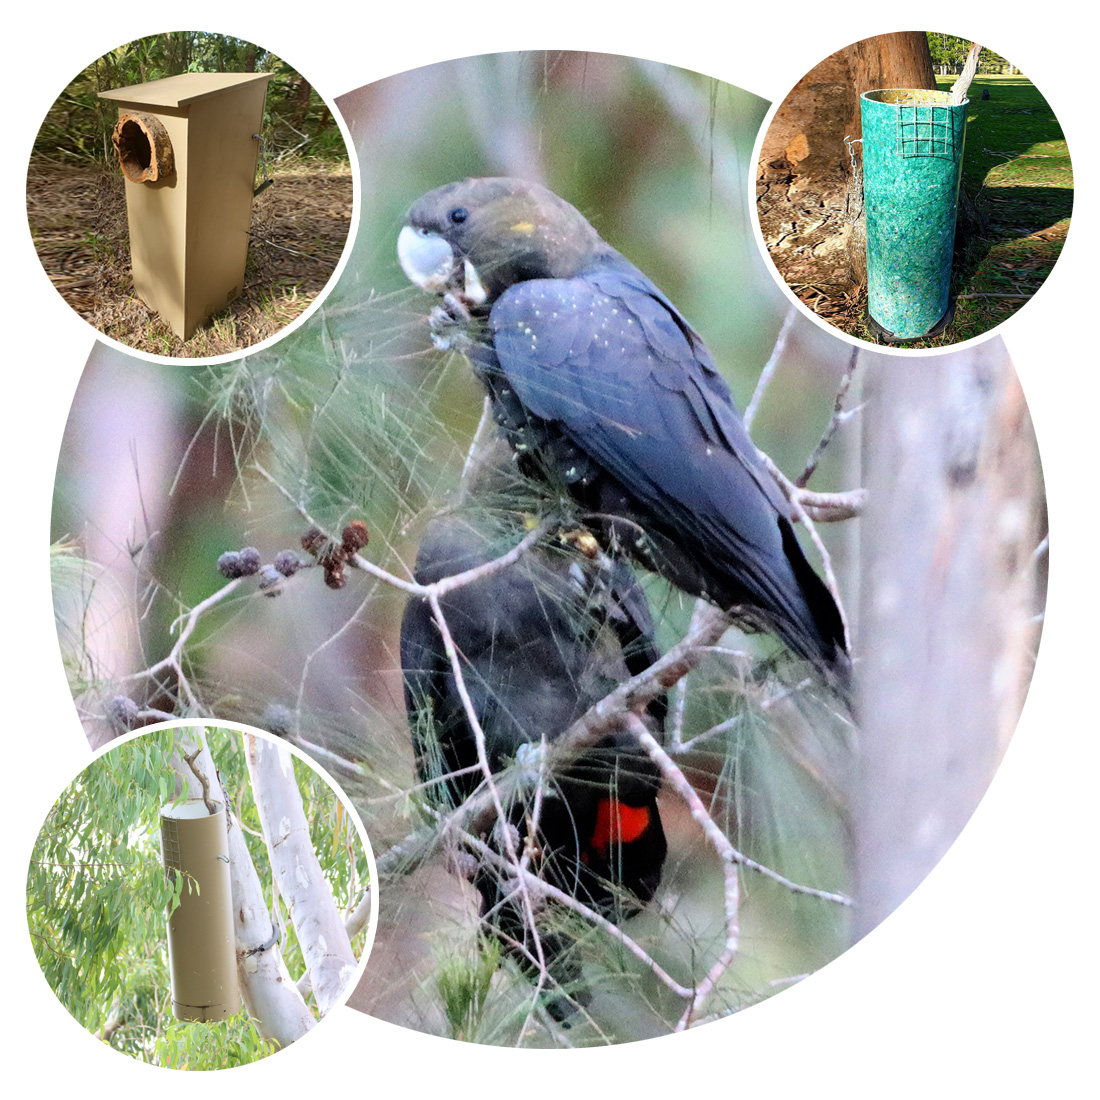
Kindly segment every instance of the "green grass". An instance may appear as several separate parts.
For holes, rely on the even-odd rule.
[[[963,175],[964,185],[973,196],[984,188],[1021,186],[1072,190],[1073,183],[1068,149],[1055,115],[1034,85],[1022,76],[978,75],[969,90],[970,104]],[[1044,209],[1057,213],[1059,198],[1056,194],[1034,204],[1035,214]],[[939,78],[938,85],[942,90],[949,90],[953,77]],[[982,90],[989,90],[990,100],[981,100]]]

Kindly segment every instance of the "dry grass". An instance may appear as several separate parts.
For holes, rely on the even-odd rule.
[[[28,217],[36,250],[52,283],[70,306],[100,332],[134,349],[164,356],[198,358],[237,352],[276,334],[307,308],[325,286],[338,261],[351,226],[353,181],[348,165],[321,166],[308,162],[277,169],[275,183],[259,194],[253,203],[250,246],[242,295],[185,342],[175,335],[164,321],[135,296],[131,277],[124,189],[121,173],[94,165],[79,166],[34,157],[28,172]]]

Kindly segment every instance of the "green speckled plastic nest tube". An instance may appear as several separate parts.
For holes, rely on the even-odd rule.
[[[892,89],[867,91],[861,97],[863,174],[866,222],[869,316],[889,336],[898,340],[916,339],[931,332],[947,315],[958,192],[962,162],[968,100],[952,105],[949,93],[928,90]]]

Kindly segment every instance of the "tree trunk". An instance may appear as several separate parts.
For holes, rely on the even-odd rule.
[[[295,93],[295,106],[294,117],[297,124],[302,124],[309,109],[312,86],[304,77],[300,77],[298,86]]]
[[[844,139],[861,137],[860,96],[865,91],[889,87],[935,88],[935,77],[925,32],[898,32],[861,40],[826,58],[798,82],[776,113],[763,140],[757,173],[757,206],[764,241],[782,277],[808,305],[817,287],[827,295],[841,296],[865,282],[865,242],[862,230],[859,178],[852,172],[852,158]]]
[[[260,881],[238,822],[232,818],[228,836],[235,929],[238,955],[237,970],[241,995],[250,1016],[255,1019],[262,1034],[285,1048],[309,1031],[317,1023],[292,980],[283,958],[280,944],[276,943],[266,950],[252,954],[245,954],[270,940],[274,927]],[[223,797],[215,766],[204,735],[196,730],[194,743],[184,748],[188,754],[201,743],[203,749],[194,763],[210,783],[212,796],[220,801]],[[173,760],[173,768],[193,798],[202,796],[201,785],[187,764],[178,758]]]
[[[317,1004],[322,1016],[335,1006],[351,981],[357,966],[348,936],[310,840],[309,828],[298,787],[294,779],[291,754],[284,746],[246,734],[246,755],[255,801],[278,890],[286,902],[301,945]]]
[[[1032,672],[1043,596],[1045,519],[1041,475],[1033,432],[1020,385],[1001,341],[996,338],[969,350],[914,362],[880,355],[864,381],[864,476],[869,495],[860,537],[864,570],[857,651],[859,656],[860,774],[855,802],[858,936],[876,926],[914,889],[956,838],[985,791],[1016,724]]]

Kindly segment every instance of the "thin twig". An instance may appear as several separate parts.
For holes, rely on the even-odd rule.
[[[559,737],[555,738],[550,748],[550,755],[555,762],[566,756],[593,745],[608,733],[621,727],[624,716],[644,709],[649,703],[672,687],[698,665],[710,646],[716,643],[730,625],[730,619],[714,606],[705,603],[698,606],[698,614],[693,616],[693,625],[681,641],[641,673],[624,682],[590,708]]]
[[[278,243],[254,233],[250,233],[249,236],[251,241],[258,243],[318,262],[323,262],[323,257],[319,257]]]
[[[708,647],[717,641],[729,626],[727,617],[711,605],[703,604],[699,616],[700,622],[682,640],[651,666],[622,684],[596,703],[547,747],[547,765],[552,771],[596,743],[610,731],[621,727],[623,715],[633,710],[642,710],[654,699],[672,687],[701,661]],[[380,875],[394,873],[420,862],[445,838],[467,831],[480,835],[492,828],[494,804],[488,792],[482,791],[470,796],[459,806],[440,818],[438,826],[420,829],[397,843],[376,859]],[[518,768],[494,777],[502,800],[506,801],[523,782]]]
[[[489,762],[485,734],[475,707],[467,689],[461,661],[439,600],[439,593],[432,591],[428,597],[429,605],[454,676],[456,689],[462,702],[468,724],[474,737],[479,763],[503,841],[507,856],[515,872],[520,878],[519,887],[525,920],[534,937],[540,972],[538,986],[542,986],[546,965],[536,927],[533,903],[522,876],[524,871],[517,853],[508,818],[505,814],[493,772]]]
[[[676,752],[683,749],[682,735],[687,693],[687,678],[685,674],[675,685],[671,710],[666,727],[670,741]],[[706,600],[698,598],[695,602],[688,628],[689,635],[699,627],[708,605]]]
[[[694,996],[694,989],[684,986],[673,978],[634,940],[615,923],[571,895],[550,884],[525,867],[522,873],[528,886],[533,892],[554,900],[564,907],[576,913],[611,936],[631,953],[667,987],[676,995],[686,999]],[[487,861],[510,870],[502,857],[483,841],[469,833],[464,833],[461,840]]]
[[[697,983],[692,997],[676,1026],[675,1031],[686,1030],[700,1007],[709,996],[736,956],[740,935],[739,915],[740,891],[737,853],[725,835],[712,819],[695,790],[678,767],[659,744],[641,719],[634,715],[627,715],[626,722],[637,740],[660,770],[664,778],[683,801],[722,862],[724,882],[724,907],[726,918],[726,939],[718,957],[701,982]]]
[[[758,450],[758,454],[766,467],[775,479],[791,504],[798,519],[802,522],[821,557],[826,584],[835,601],[843,624],[846,645],[850,650],[850,637],[848,621],[840,595],[839,588],[832,566],[831,557],[817,531],[813,520],[801,500],[808,491],[799,489],[790,482],[769,456]],[[852,500],[852,507],[857,508],[862,506],[862,497]],[[855,492],[862,494],[862,489]]]
[[[487,394],[483,400],[482,410],[479,421],[467,451],[460,477],[460,483],[455,504],[461,504],[467,499],[469,492],[469,483],[470,475],[476,467],[478,459],[478,452],[481,446],[482,438],[492,421],[492,402]]]
[[[998,292],[975,292],[961,294],[956,296],[956,301],[965,299],[998,297],[1002,298],[1019,299],[1029,299],[1035,295],[1031,294],[1018,294]]]
[[[853,347],[848,362],[842,375],[834,403],[834,408],[830,421],[816,447],[807,462],[801,475],[795,481],[795,485],[802,490],[808,483],[830,443],[838,427],[854,413],[844,411],[844,404],[858,363],[859,349]]]
[[[552,523],[542,522],[526,534],[522,540],[506,553],[497,558],[465,571],[444,578],[432,584],[425,585],[398,577],[358,554],[349,557],[349,562],[369,575],[402,591],[411,596],[426,598],[443,595],[481,579],[513,564],[551,529]],[[303,519],[312,526],[321,527],[277,480],[258,463],[253,467],[290,501]]]
[[[797,309],[790,304],[771,353],[762,370],[751,398],[742,417],[746,430],[750,429],[765,392],[769,385],[784,351],[789,334],[797,314]]]
[[[363,596],[354,610],[339,627],[328,632],[327,636],[313,649],[304,656],[298,682],[298,689],[295,701],[295,717],[300,724],[307,683],[313,663],[317,658],[337,642],[361,620],[361,616],[367,611],[374,595],[376,586],[371,586],[370,591]]]
[[[181,665],[181,657],[184,647],[204,614],[229,596],[241,584],[241,577],[230,581],[220,589],[193,607],[185,615],[178,617],[172,625],[172,629],[182,622],[179,636],[168,655],[148,668],[122,677],[120,682],[151,678],[162,670],[167,669],[174,671],[193,702],[194,700]]]

